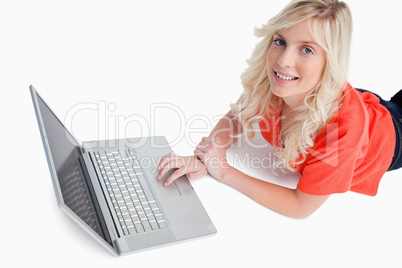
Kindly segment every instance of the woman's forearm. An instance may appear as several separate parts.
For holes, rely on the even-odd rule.
[[[306,194],[297,189],[291,189],[264,181],[251,177],[234,168],[229,166],[224,169],[227,169],[223,172],[221,177],[217,179],[241,192],[262,205],[281,214],[294,218],[303,218],[307,217],[320,207],[325,202],[329,196],[315,196]]]
[[[209,137],[204,137],[194,151],[195,154],[204,164],[211,176],[243,193],[262,205],[270,209],[287,216],[295,218],[305,218],[311,214],[322,205],[329,196],[315,196],[304,193],[298,189],[291,189],[260,180],[249,176],[229,165],[226,158],[226,150],[238,139],[234,135],[241,133],[240,124],[234,118],[230,111],[220,120],[212,131]]]
[[[209,137],[216,139],[218,137],[221,141],[222,144],[226,150],[230,147],[236,142],[238,138],[235,136],[241,133],[241,124],[234,119],[234,115],[233,114],[230,110],[227,114],[220,119],[210,134]]]

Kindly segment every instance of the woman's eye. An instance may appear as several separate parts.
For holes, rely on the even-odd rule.
[[[302,52],[309,55],[312,54],[313,54],[313,53],[312,49],[311,49],[307,47],[306,47],[302,49]]]
[[[286,45],[285,41],[284,41],[280,39],[276,39],[275,41],[274,39],[274,43],[279,46],[285,46]]]

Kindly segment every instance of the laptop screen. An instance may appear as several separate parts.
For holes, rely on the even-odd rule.
[[[110,237],[104,233],[102,226],[103,220],[99,215],[101,211],[97,209],[97,201],[92,198],[93,194],[92,186],[88,177],[80,148],[77,142],[67,130],[41,98],[38,94],[35,93],[38,103],[43,123],[44,130],[46,134],[51,155],[49,160],[52,160],[57,174],[57,178],[62,197],[61,201],[69,208],[91,228],[100,236],[111,245]]]

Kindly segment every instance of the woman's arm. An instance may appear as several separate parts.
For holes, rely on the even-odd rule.
[[[224,146],[225,151],[231,147],[237,140],[238,138],[233,136],[236,136],[242,132],[242,128],[240,122],[234,119],[234,115],[232,111],[230,111],[220,119],[214,128],[211,132],[209,136],[210,137],[214,139],[219,138],[221,141],[223,148]]]
[[[241,133],[241,129],[240,124],[235,121],[232,113],[228,112],[217,124],[209,136],[203,139],[194,151],[195,156],[191,157],[182,157],[171,154],[164,157],[158,167],[159,173],[158,179],[161,179],[167,171],[173,168],[178,168],[166,181],[164,185],[167,186],[180,176],[188,174],[190,178],[198,178],[203,176],[208,172],[218,180],[232,187],[245,194],[262,205],[270,209],[287,216],[295,218],[304,218],[310,215],[316,210],[326,201],[329,196],[316,196],[307,194],[297,189],[291,189],[280,186],[251,177],[228,165],[226,158],[226,150],[238,139],[231,136]]]
[[[328,199],[329,195],[321,196],[310,195],[303,192],[298,189],[290,189],[251,177],[232,167],[228,167],[224,172],[222,172],[220,178],[215,178],[245,194],[257,202],[264,206],[281,214],[294,218],[305,218],[312,214],[315,211]]]
[[[174,181],[185,174],[187,174],[190,179],[195,179],[203,177],[207,174],[207,170],[204,164],[199,160],[197,156],[190,156],[186,157],[178,156],[172,153],[162,156],[162,158],[160,162],[157,167],[157,169],[159,172],[157,179],[162,179],[168,171],[172,169],[176,169],[171,176],[166,179],[163,186],[168,186]],[[224,142],[224,151],[231,147],[231,145],[238,139],[235,136],[241,132],[241,124],[237,123],[231,110],[227,114],[220,119],[210,134],[210,137],[214,137],[218,138]]]
[[[270,209],[287,216],[295,218],[303,218],[307,217],[320,207],[326,201],[329,196],[318,196],[306,194],[298,189],[291,189],[277,185],[251,177],[232,167],[227,163],[226,156],[226,151],[219,138],[213,139],[214,138],[205,137],[196,148],[195,154],[204,164],[209,173],[218,180],[240,191],[262,205]]]

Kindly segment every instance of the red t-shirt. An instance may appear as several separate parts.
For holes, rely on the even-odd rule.
[[[396,140],[393,122],[389,111],[381,104],[376,96],[370,93],[360,93],[347,84],[344,90],[344,97],[342,106],[334,117],[317,135],[314,140],[314,146],[309,148],[306,160],[296,168],[301,175],[297,188],[308,194],[317,195],[326,195],[351,191],[373,196],[377,194],[379,183],[382,177],[389,167],[393,157]],[[265,120],[259,122],[262,136],[276,148],[279,144],[279,116],[269,118],[267,113]]]

